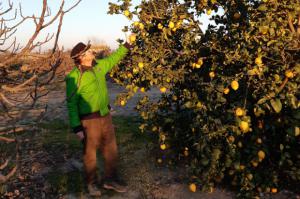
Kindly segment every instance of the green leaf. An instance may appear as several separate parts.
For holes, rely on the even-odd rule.
[[[282,104],[280,100],[281,99],[275,99],[277,100],[271,99],[270,101],[271,105],[276,113],[280,113],[280,112],[282,108]]]
[[[261,4],[258,8],[258,10],[263,12],[267,10],[267,8],[266,4]]]

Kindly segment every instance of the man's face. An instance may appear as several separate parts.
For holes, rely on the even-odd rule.
[[[90,49],[89,49],[86,51],[79,57],[80,59],[81,64],[87,66],[92,66],[93,64],[94,59],[95,61],[95,54],[96,54],[94,50]]]

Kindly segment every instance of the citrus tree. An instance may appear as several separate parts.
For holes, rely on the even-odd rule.
[[[137,91],[144,92],[157,88],[161,91],[160,100],[151,100],[145,95],[136,106],[145,122],[140,127],[141,131],[156,133],[160,149],[166,152],[171,151],[173,155],[157,159],[161,163],[186,162],[189,166],[191,184],[190,189],[195,192],[197,188],[211,191],[216,184],[228,182],[239,191],[240,197],[250,197],[257,196],[258,192],[276,192],[288,182],[296,186],[300,179],[300,135],[299,87],[300,75],[300,2],[296,0],[202,0],[161,1],[155,0],[143,1],[137,6],[133,8],[130,0],[123,0],[116,4],[110,3],[110,14],[124,14],[132,23],[129,27],[124,27],[124,32],[131,32],[130,41],[134,44],[130,56],[111,73],[117,82],[126,87],[128,92],[119,96],[118,101],[123,106]],[[206,15],[217,24],[209,26],[204,32],[201,28],[201,15]]]

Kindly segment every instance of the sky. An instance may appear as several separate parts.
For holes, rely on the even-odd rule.
[[[70,12],[65,15],[59,41],[59,46],[62,46],[66,49],[71,49],[77,42],[86,42],[90,39],[92,43],[105,44],[109,46],[114,50],[118,45],[117,38],[125,39],[125,34],[121,31],[124,26],[132,23],[123,15],[111,15],[107,14],[109,7],[108,2],[117,2],[117,0],[82,0],[79,5]],[[37,16],[41,12],[42,6],[42,0],[11,0],[14,2],[14,6],[18,7],[19,1],[22,5],[23,15],[30,15],[34,14]],[[29,21],[19,28],[15,35],[19,43],[26,41],[33,34],[35,26],[32,21]],[[48,2],[52,15],[54,15],[58,9],[61,2],[61,0],[48,0]],[[39,38],[41,41],[49,33],[55,33],[57,26],[57,22],[43,32]],[[65,8],[68,8],[76,2],[76,0],[66,0],[65,4]],[[203,27],[206,27],[209,22],[207,17],[203,17],[201,21],[203,22]],[[136,5],[142,0],[132,0],[132,4]],[[3,0],[4,4],[1,6],[5,8],[5,0]],[[50,45],[46,46],[46,48]]]

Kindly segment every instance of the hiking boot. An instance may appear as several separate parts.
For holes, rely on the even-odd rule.
[[[120,193],[124,193],[128,191],[127,188],[126,184],[123,182],[118,178],[114,177],[115,178],[108,178],[104,179],[103,186],[103,188],[110,190],[113,190]]]
[[[89,184],[87,187],[88,191],[90,196],[94,196],[99,197],[101,196],[101,192],[96,185],[92,184]]]

